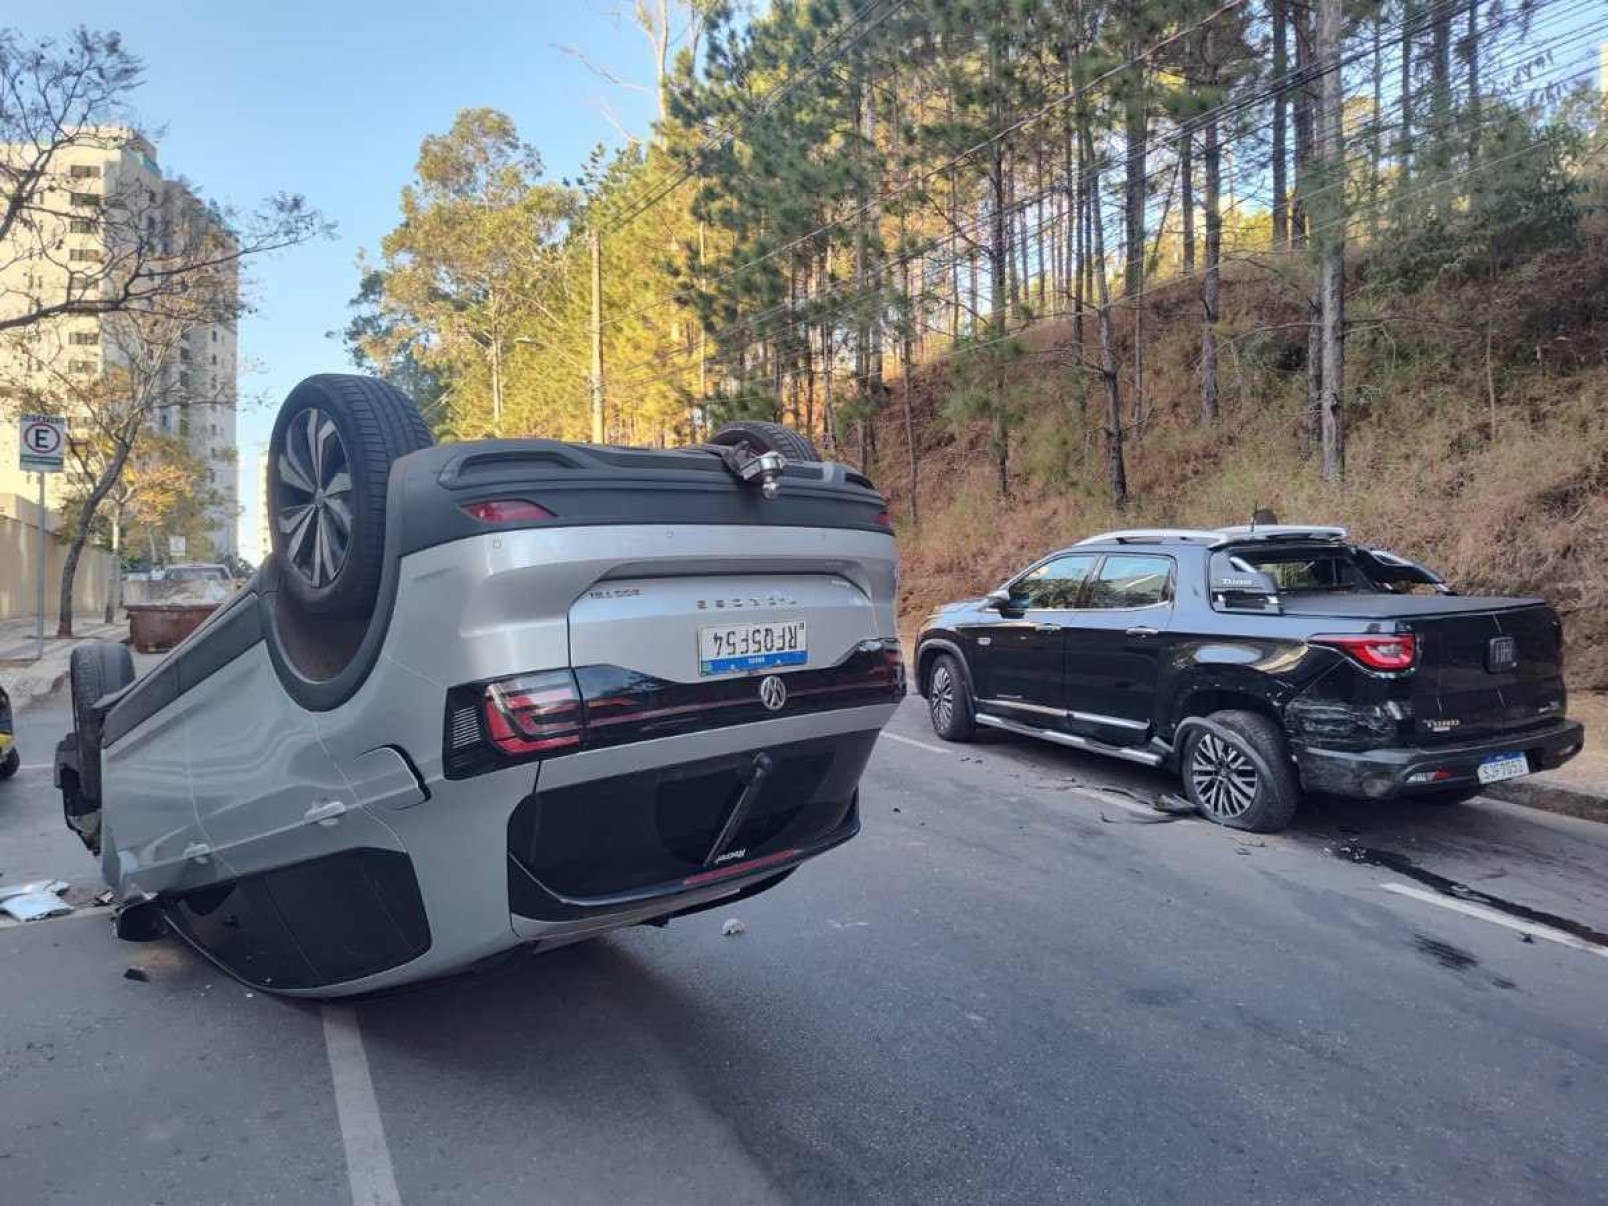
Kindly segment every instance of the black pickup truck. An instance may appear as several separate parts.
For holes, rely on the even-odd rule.
[[[1209,819],[1238,828],[1270,832],[1287,825],[1303,791],[1373,798],[1412,796],[1447,804],[1469,799],[1488,784],[1560,765],[1581,750],[1584,729],[1565,717],[1561,622],[1543,600],[1458,596],[1434,572],[1397,555],[1351,542],[1341,528],[1254,524],[1217,530],[1142,530],[1106,533],[1044,557],[983,598],[947,605],[929,615],[917,640],[917,683],[939,737],[962,742],[983,725],[1176,771],[1190,799]]]

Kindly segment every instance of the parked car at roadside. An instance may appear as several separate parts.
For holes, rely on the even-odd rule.
[[[1543,600],[1459,596],[1434,572],[1394,554],[1353,543],[1342,528],[1254,524],[1217,530],[1133,530],[1096,536],[1042,558],[985,597],[941,606],[927,618],[918,637],[915,671],[935,732],[949,741],[965,741],[982,725],[1178,772],[1190,800],[1213,822],[1268,832],[1287,825],[1303,792],[1460,803],[1489,784],[1561,765],[1582,748],[1583,726],[1567,718],[1560,619]]]
[[[435,445],[412,402],[379,380],[330,374],[304,380],[283,403],[270,443],[268,493],[274,555],[193,634],[137,682],[126,646],[102,644],[76,648],[70,665],[75,730],[58,747],[56,772],[68,824],[96,852],[118,903],[119,934],[138,938],[165,924],[240,979],[280,993],[344,996],[462,969],[523,942],[549,948],[626,925],[663,921],[766,891],[859,831],[859,777],[905,686],[893,611],[897,559],[885,501],[860,474],[820,458],[805,438],[773,423],[733,422],[700,446],[671,450],[599,447],[528,438]]]

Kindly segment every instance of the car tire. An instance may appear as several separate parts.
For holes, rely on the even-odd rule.
[[[1416,797],[1423,802],[1439,806],[1453,806],[1465,803],[1483,794],[1486,789],[1482,786],[1467,787],[1424,793]]]
[[[14,776],[20,767],[20,755],[14,745],[0,761],[0,781],[6,780]]]
[[[1180,752],[1179,767],[1185,794],[1205,818],[1227,827],[1256,832],[1274,832],[1287,827],[1301,796],[1284,732],[1276,721],[1259,713],[1227,709],[1206,717],[1210,724],[1189,727]]]
[[[964,672],[958,659],[953,654],[943,653],[935,661],[928,681],[926,695],[930,722],[936,734],[942,739],[952,742],[969,742],[975,734],[974,714]]]
[[[822,459],[818,451],[807,437],[781,424],[756,420],[740,420],[727,423],[715,432],[708,442],[717,446],[735,446],[747,443],[755,452],[775,452],[792,461],[818,462]]]
[[[98,806],[101,802],[100,744],[102,719],[93,706],[99,699],[132,683],[135,677],[131,654],[127,646],[110,642],[91,642],[74,648],[70,656],[69,677],[74,733],[79,759],[80,791],[85,798]]]
[[[391,465],[399,458],[432,444],[431,434],[412,399],[380,380],[356,375],[324,374],[305,379],[291,391],[280,409],[269,442],[268,505],[273,551],[282,564],[283,593],[307,616],[330,619],[364,619],[372,613],[382,574],[386,503]]]

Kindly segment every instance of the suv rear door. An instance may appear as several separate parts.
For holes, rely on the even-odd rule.
[[[1123,745],[1138,744],[1150,736],[1155,710],[1157,685],[1166,632],[1172,624],[1175,564],[1171,556],[1126,552],[1105,554],[1089,581],[1076,610],[1067,615],[1064,701],[1070,729],[1107,743]]]

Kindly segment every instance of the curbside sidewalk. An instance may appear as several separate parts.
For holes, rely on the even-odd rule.
[[[0,620],[0,688],[8,692],[14,711],[24,711],[30,704],[51,694],[64,682],[68,674],[72,648],[86,641],[97,640],[126,641],[128,634],[127,620],[109,625],[98,615],[74,617],[74,638],[60,639],[53,636],[55,621],[47,617],[44,657],[35,662],[35,620],[32,616]]]

